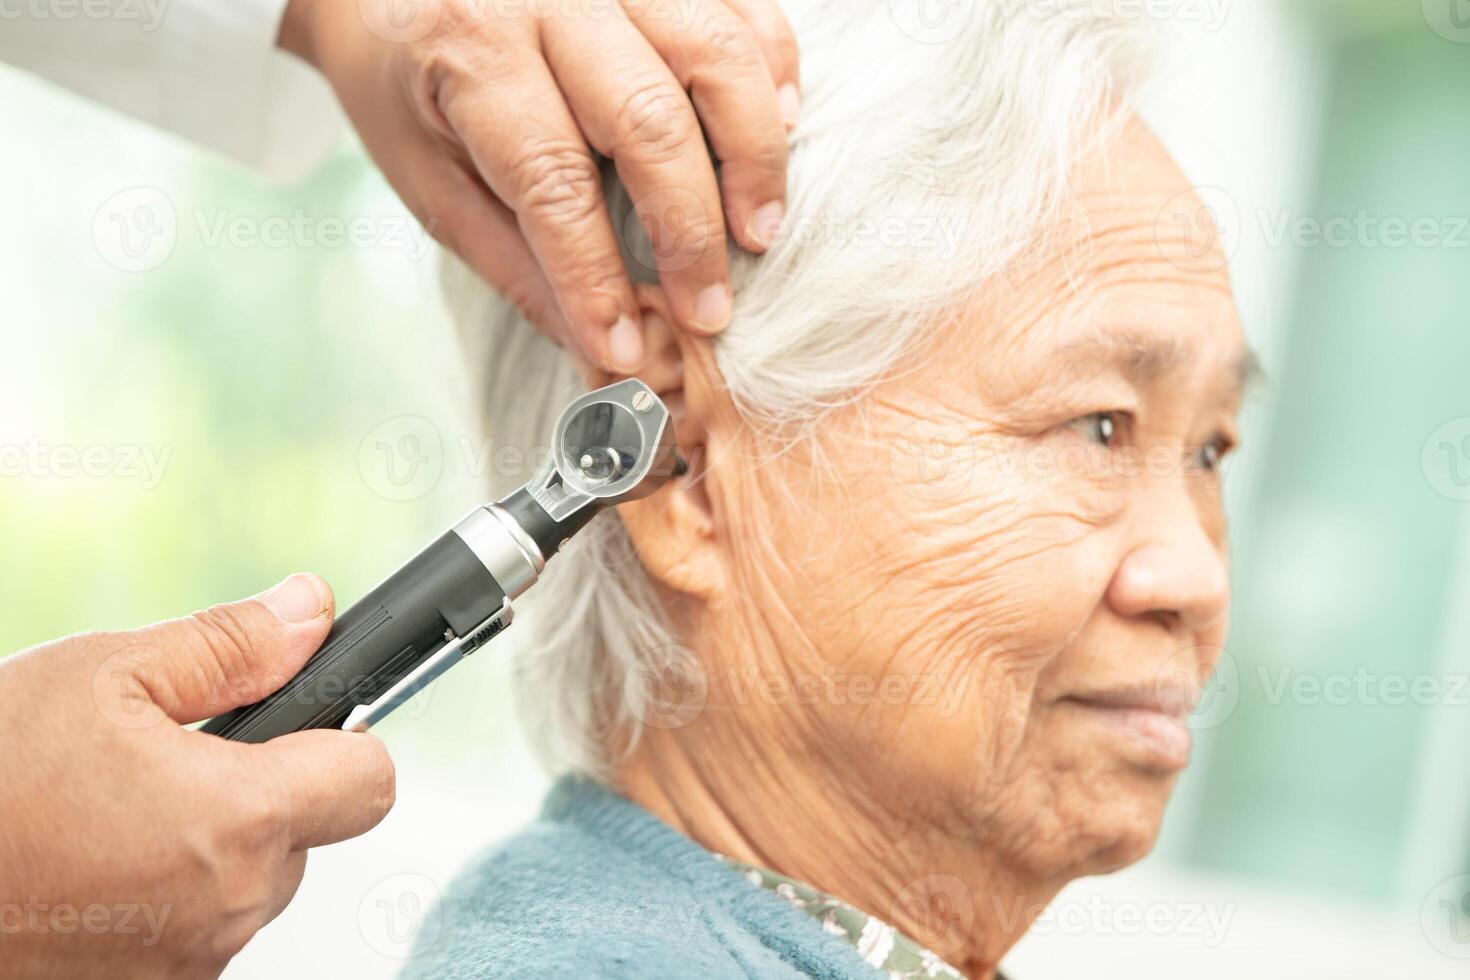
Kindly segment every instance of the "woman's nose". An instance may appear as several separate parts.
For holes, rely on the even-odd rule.
[[[1221,620],[1229,604],[1228,569],[1223,551],[1194,519],[1155,528],[1153,534],[1130,551],[1117,568],[1107,590],[1107,601],[1118,614],[1127,617],[1153,617],[1169,627],[1197,631],[1208,628]]]

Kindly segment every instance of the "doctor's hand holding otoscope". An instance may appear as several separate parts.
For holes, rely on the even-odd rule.
[[[513,599],[532,585],[555,550],[601,509],[651,492],[681,470],[665,405],[640,382],[625,381],[578,398],[557,423],[551,457],[528,485],[498,503],[480,506],[337,619],[329,587],[313,575],[293,575],[258,596],[135,631],[80,634],[0,660],[0,977],[213,976],[296,893],[308,848],[357,836],[378,824],[393,802],[394,770],[382,743],[361,731],[511,624]],[[645,354],[638,308],[601,195],[595,154],[612,157],[651,234],[674,247],[658,249],[661,277],[677,326],[714,334],[731,313],[725,234],[747,249],[762,251],[781,221],[785,183],[785,135],[798,109],[795,40],[773,0],[561,0],[555,5],[433,1],[427,30],[395,19],[376,25],[358,0],[292,0],[280,17],[278,44],[316,67],[329,81],[371,155],[424,226],[520,306],[542,330],[580,355],[593,377],[636,372]],[[23,17],[0,34],[0,59],[48,75],[47,51],[104,65],[115,40],[73,44],[68,21],[27,22]],[[218,0],[176,0],[168,10],[192,31],[213,21],[234,24],[278,0],[244,0],[225,11]],[[160,69],[204,62],[159,47],[201,43],[178,28],[137,38],[147,51],[116,54],[120,74],[156,57]],[[65,64],[53,76],[81,92],[90,86]],[[93,78],[98,99],[114,88]],[[77,31],[112,27],[79,20]],[[202,732],[184,726],[210,717]]]
[[[394,769],[382,743],[373,736],[309,730],[266,745],[241,745],[181,727],[264,696],[296,672],[327,635],[333,612],[332,593],[321,579],[298,573],[258,596],[131,632],[85,634],[44,645],[0,661],[0,746],[6,772],[0,783],[0,871],[7,908],[0,940],[0,976],[34,978],[211,976],[292,898],[304,871],[307,848],[351,838],[375,826],[394,802]]]
[[[27,897],[0,922],[0,975],[30,977],[205,976],[217,973],[250,937],[284,908],[301,882],[308,848],[351,838],[376,826],[394,802],[394,770],[381,741],[360,733],[512,624],[513,600],[532,587],[555,552],[604,508],[648,495],[682,470],[667,409],[646,384],[632,378],[585,394],[568,405],[552,434],[551,455],[528,484],[497,503],[479,506],[333,622],[333,594],[316,576],[294,574],[262,595],[140,630],[83,635],[35,648],[0,664],[0,743],[10,770],[0,782],[0,863],[5,891]],[[101,927],[83,929],[79,917],[90,915]],[[209,718],[201,732],[183,726]]]

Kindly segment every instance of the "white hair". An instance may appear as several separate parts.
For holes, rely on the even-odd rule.
[[[1101,16],[1094,0],[960,0],[938,24],[924,24],[910,0],[783,0],[802,49],[801,121],[792,135],[786,229],[765,257],[753,257],[731,247],[734,321],[715,343],[717,363],[732,402],[747,422],[793,441],[805,437],[825,413],[858,397],[893,369],[946,312],[1035,247],[1066,198],[1069,167],[1086,147],[1094,146],[1125,113],[1149,45],[1135,22]],[[550,563],[542,581],[518,603],[515,651],[518,707],[534,745],[552,772],[574,771],[606,780],[618,752],[631,746],[647,707],[639,672],[662,671],[679,646],[619,518],[602,514]],[[543,446],[561,406],[584,389],[568,357],[456,261],[445,263],[446,291],[483,398],[483,415],[492,446]],[[610,176],[607,197],[635,278],[649,280],[652,263],[626,194]],[[517,471],[491,490],[508,493],[529,475]]]

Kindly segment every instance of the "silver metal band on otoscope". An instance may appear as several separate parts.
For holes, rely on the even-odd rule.
[[[488,504],[476,508],[454,526],[453,530],[480,560],[509,598],[515,598],[535,583],[544,567],[544,558],[533,540],[506,511],[497,504]]]

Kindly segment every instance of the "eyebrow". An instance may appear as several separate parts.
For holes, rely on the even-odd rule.
[[[1237,391],[1246,391],[1265,381],[1266,373],[1260,359],[1254,349],[1245,346],[1237,356],[1234,366],[1234,386]]]
[[[1193,348],[1178,337],[1140,334],[1132,332],[1097,333],[1065,343],[1057,350],[1059,354],[1111,361],[1118,364],[1133,379],[1142,382],[1150,381],[1189,362],[1195,355]],[[1227,390],[1233,395],[1242,393],[1260,381],[1264,373],[1259,357],[1250,347],[1241,347],[1224,374]]]

